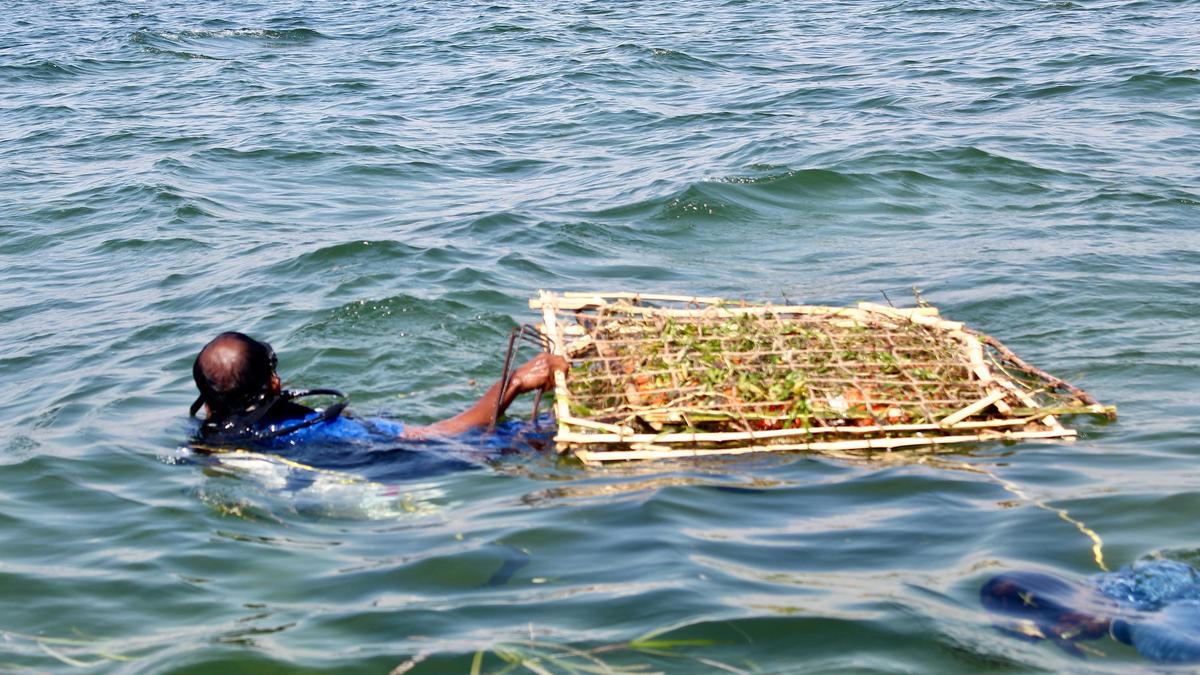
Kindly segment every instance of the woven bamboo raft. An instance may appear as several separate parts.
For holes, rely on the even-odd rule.
[[[1063,414],[1093,414],[1115,418],[1115,408],[1101,405],[1087,393],[1024,362],[995,339],[940,317],[936,307],[896,308],[863,302],[854,307],[788,306],[737,303],[717,298],[625,293],[542,293],[529,304],[541,311],[550,349],[572,363],[569,375],[555,375],[556,444],[560,452],[571,452],[587,463],[783,451],[884,451],[993,440],[1072,438],[1077,434],[1056,419]]]

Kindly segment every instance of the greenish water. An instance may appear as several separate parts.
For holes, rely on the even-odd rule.
[[[128,672],[385,672],[418,658],[413,672],[468,672],[480,651],[482,672],[500,671],[505,645],[552,654],[616,645],[596,655],[607,665],[673,672],[933,672],[1126,671],[1151,665],[1111,640],[1086,660],[999,634],[978,605],[978,587],[995,572],[1029,567],[1080,578],[1097,571],[1088,539],[1056,513],[1013,495],[981,468],[1095,530],[1112,568],[1160,550],[1189,560],[1197,557],[1200,267],[1200,5],[1192,1],[971,1],[554,3],[481,2],[196,3],[0,3],[0,533],[0,670]],[[524,303],[537,289],[658,291],[823,303],[904,298],[914,284],[947,315],[998,336],[1026,358],[1121,408],[1117,424],[1081,422],[1078,442],[972,446],[942,464],[905,457],[852,461],[804,455],[588,470],[531,450],[492,459],[484,469],[373,485],[319,477],[305,490],[288,489],[286,467],[262,461],[207,468],[183,461],[194,353],[220,330],[240,329],[272,342],[291,385],[343,387],[359,412],[426,422],[464,408],[498,372],[507,330],[534,317]],[[670,652],[625,643],[661,628]]]

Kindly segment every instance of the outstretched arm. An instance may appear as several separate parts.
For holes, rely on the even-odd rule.
[[[508,408],[518,395],[535,390],[549,390],[553,385],[555,372],[566,372],[569,364],[562,357],[545,353],[540,353],[513,372],[507,391],[501,392],[502,382],[496,382],[471,408],[451,418],[426,426],[405,428],[402,438],[425,438],[433,436],[452,435],[483,427],[490,423],[498,401],[500,415]]]

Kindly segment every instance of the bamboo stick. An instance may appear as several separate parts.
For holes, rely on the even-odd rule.
[[[729,442],[783,438],[830,434],[911,433],[930,431],[986,429],[1005,427],[1021,427],[1037,421],[1043,414],[1007,419],[963,422],[947,427],[931,423],[887,425],[822,427],[730,432],[608,433],[593,434],[575,432],[567,433],[561,432],[554,437],[557,442],[595,444],[632,443],[637,442],[680,443]]]
[[[894,318],[904,320],[911,320],[913,315],[905,308],[898,308],[881,305],[873,302],[862,301],[857,303],[856,307],[863,311],[885,315]]]
[[[951,336],[963,343],[967,355],[970,368],[982,382],[987,383],[991,381],[992,375],[986,364],[984,357],[982,345],[979,341],[964,331],[955,331]]]
[[[611,434],[615,434],[619,437],[624,438],[632,438],[638,435],[635,431],[627,427],[566,415],[568,416],[558,418],[560,425],[564,422],[571,426],[594,429]],[[654,435],[648,435],[647,436],[654,437]]]
[[[628,301],[650,301],[673,302],[698,305],[744,307],[768,309],[774,307],[769,303],[748,303],[743,300],[734,300],[713,296],[694,296],[652,293],[624,292],[586,292],[564,291],[558,297],[556,304],[559,309],[581,309],[574,306],[581,303],[585,306],[600,306],[612,304],[609,300]],[[913,316],[936,317],[940,314],[936,307],[893,308],[869,302],[860,302],[858,308],[892,315],[898,318],[908,319]],[[531,309],[540,309],[542,302],[542,298],[534,298],[529,301]],[[804,305],[785,305],[780,307],[790,308],[801,307],[821,307]]]
[[[943,427],[952,427],[956,424],[992,405],[1007,395],[1009,393],[1002,389],[998,389],[983,398],[940,420],[939,425]]]
[[[630,305],[609,305],[602,305],[607,309],[629,314],[682,317],[723,317],[744,314],[784,314],[825,315],[859,317],[868,317],[869,313],[854,308],[801,305],[783,305],[779,306],[767,305],[740,306],[734,305],[714,305],[700,309],[665,308]],[[559,310],[570,311],[596,307],[595,303],[591,303],[580,300],[557,300],[555,306]],[[542,300],[535,301],[531,300],[531,308],[536,309],[541,306]],[[934,317],[920,317],[926,319]]]
[[[552,347],[553,353],[570,361],[570,355],[566,353],[565,341],[561,324],[557,320],[554,308],[554,294],[543,290],[539,295],[543,302],[543,320],[553,342]],[[569,423],[563,421],[570,417],[568,402],[570,394],[566,382],[565,374],[556,370],[554,374],[555,388],[555,407],[559,433],[571,433]]]
[[[1092,405],[1102,405],[1086,392],[1026,362],[1018,356],[997,339],[970,328],[966,328],[965,331],[976,336],[995,349],[1007,360],[1011,362],[1019,368],[1071,393],[1085,403]]]
[[[968,353],[971,370],[982,383],[987,384],[991,383],[994,379],[992,372],[987,366],[984,356],[983,345],[974,335],[965,330],[955,331],[954,336],[965,345]],[[1012,408],[1002,399],[995,402],[997,409],[1003,414],[1009,414]]]
[[[812,426],[807,428],[777,429],[753,431],[707,432],[666,432],[677,434],[669,439],[682,442],[703,441],[742,440],[755,437],[792,436],[815,434],[859,434],[883,432],[900,433],[954,429],[968,429],[1026,425],[1037,422],[1048,415],[1076,415],[1081,414],[1110,415],[1111,411],[1103,406],[1098,409],[1094,406],[1061,406],[1051,407],[1010,408],[1012,417],[997,419],[959,422],[948,428],[936,423],[875,424],[867,426]],[[654,416],[654,422],[667,422],[687,416],[726,415],[730,420],[739,419],[732,414],[717,410],[678,408]],[[663,439],[663,432],[639,434],[626,427],[621,427],[620,438],[640,440]],[[582,434],[579,438],[580,442],[623,442],[610,436],[605,437],[594,434]],[[788,418],[778,416],[754,415],[746,419],[781,421]],[[841,419],[852,420],[865,420],[870,418],[858,416]],[[643,419],[648,413],[626,413]],[[749,434],[745,437],[737,438],[733,434]],[[570,423],[580,418],[567,418]]]
[[[997,378],[996,380],[1000,385],[1005,387],[1012,391],[1020,401],[1029,407],[1034,408],[1039,408],[1041,407],[1037,402],[1027,391],[1005,378]],[[1053,415],[1047,415],[1041,419],[1048,426],[1059,429],[1063,428]]]
[[[898,308],[867,301],[857,302],[857,307],[866,311],[886,314],[898,318],[907,319],[911,320],[913,316],[932,317],[939,317],[939,310],[935,307],[930,306],[924,307]]]
[[[911,311],[904,309],[889,307],[869,302],[861,302],[856,306],[861,310],[877,314],[881,314],[910,321],[915,324],[936,328],[946,331],[960,330],[963,326],[962,322],[949,321],[940,317],[936,311],[932,313]]]
[[[632,443],[630,446],[632,452],[669,452],[674,449],[670,447],[651,443]]]
[[[606,307],[625,314],[678,317],[725,318],[744,314],[759,315],[815,315],[846,318],[868,325],[876,323],[881,315],[946,331],[961,330],[964,325],[960,322],[947,321],[935,315],[916,314],[909,316],[892,316],[890,313],[866,310],[857,308],[798,305],[776,306],[771,305],[751,306],[712,306],[701,309],[687,309],[647,307],[628,305],[607,305]],[[558,303],[559,310],[573,310],[594,306],[594,304],[567,301]]]
[[[746,454],[764,452],[795,451],[890,450],[899,448],[943,445],[956,443],[985,442],[1004,440],[1075,438],[1075,430],[1053,430],[1055,431],[991,433],[983,432],[973,435],[934,437],[872,439],[780,445],[751,446],[717,449],[665,449],[614,451],[591,451],[584,448],[575,449],[573,453],[585,462],[601,462],[680,458]]]

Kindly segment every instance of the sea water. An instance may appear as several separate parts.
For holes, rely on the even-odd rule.
[[[598,2],[8,2],[0,11],[0,670],[127,672],[497,672],[510,663],[551,672],[642,667],[662,672],[804,672],[1125,671],[1148,663],[1111,640],[1085,658],[997,632],[978,604],[978,587],[997,571],[1031,568],[1080,579],[1100,570],[1089,529],[1110,569],[1158,552],[1194,561],[1200,500],[1200,339],[1200,3],[1168,0],[957,0]],[[508,330],[538,318],[525,303],[538,289],[651,291],[810,303],[909,302],[914,285],[947,316],[999,337],[1022,356],[1120,408],[1115,424],[1076,418],[1078,441],[970,445],[943,459],[899,454],[858,460],[802,454],[586,469],[533,447],[477,459],[470,469],[414,478],[310,472],[261,454],[205,463],[187,451],[192,357],[218,331],[238,329],[273,343],[288,385],[341,387],[359,413],[426,423],[466,408],[499,374]]]

